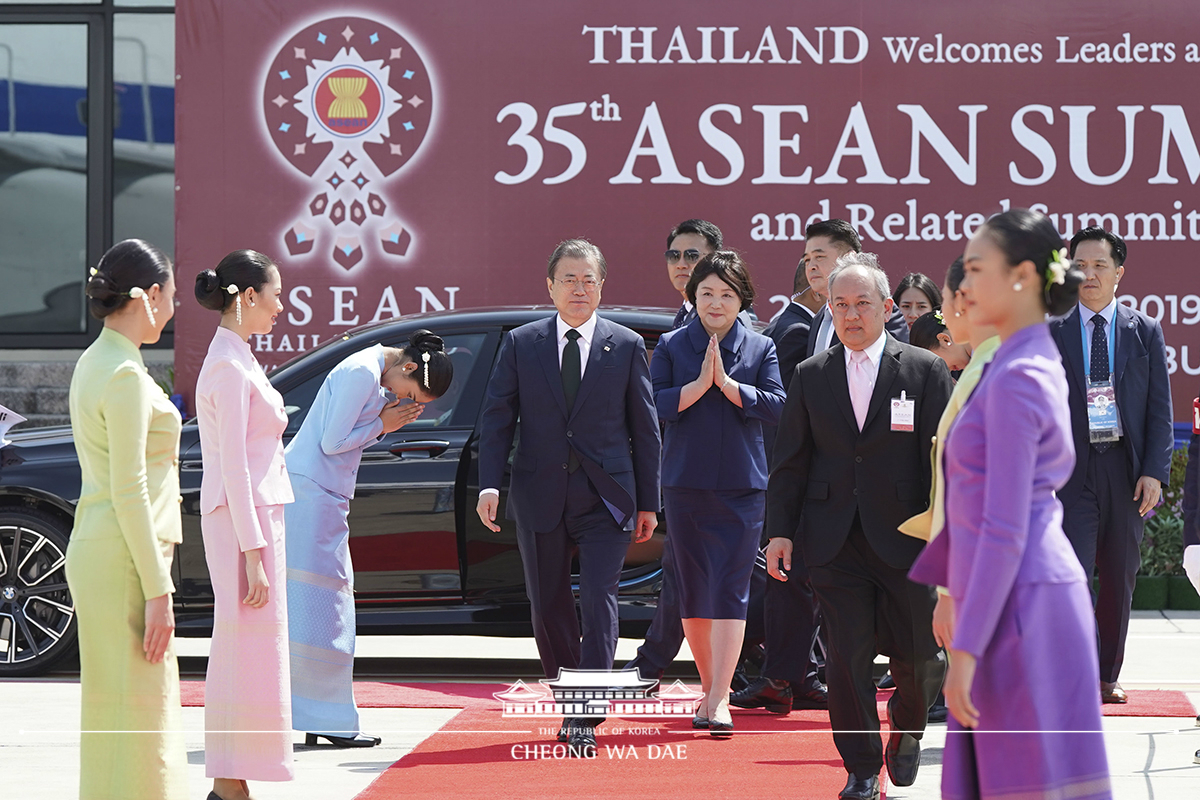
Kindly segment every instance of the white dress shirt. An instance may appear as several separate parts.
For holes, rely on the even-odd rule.
[[[580,354],[581,378],[586,371],[591,342],[594,337],[597,319],[594,312],[587,320],[575,329],[581,334],[577,341]],[[561,370],[563,353],[568,340],[565,335],[571,328],[560,315],[556,316],[557,344],[560,370]]]

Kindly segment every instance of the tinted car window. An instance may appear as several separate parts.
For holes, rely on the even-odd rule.
[[[474,367],[486,337],[487,333],[466,333],[462,334],[449,334],[444,337],[446,351],[454,366],[454,379],[445,395],[427,406],[421,418],[405,426],[408,430],[423,428],[443,427],[451,423],[464,386]],[[293,435],[298,431],[328,372],[337,363],[330,363],[328,369],[320,371],[286,393],[284,398],[285,408],[289,416],[286,432]],[[364,346],[374,346],[373,342]]]

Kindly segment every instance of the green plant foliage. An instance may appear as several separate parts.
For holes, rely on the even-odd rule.
[[[168,366],[165,380],[157,380],[156,382],[168,397],[174,394],[175,371],[174,366]]]
[[[1182,508],[1184,476],[1188,459],[1186,448],[1175,449],[1172,457],[1170,486],[1163,486],[1163,497],[1161,503],[1152,511],[1145,523],[1145,531],[1141,546],[1141,564],[1140,575],[1157,576],[1184,575],[1182,564],[1183,547],[1182,542],[1183,517]]]

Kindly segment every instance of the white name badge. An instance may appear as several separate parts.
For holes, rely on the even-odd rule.
[[[1114,387],[1111,381],[1094,382],[1088,379],[1087,384],[1087,406],[1090,442],[1111,442],[1119,439],[1118,428],[1118,415]]]
[[[902,391],[900,397],[891,399],[891,431],[913,432],[915,424],[915,400],[906,397],[906,393]]]

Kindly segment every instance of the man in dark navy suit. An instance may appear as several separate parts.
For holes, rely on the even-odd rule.
[[[1096,609],[1102,703],[1125,703],[1127,698],[1118,681],[1124,653],[1133,588],[1140,561],[1143,518],[1160,500],[1162,483],[1168,481],[1173,443],[1173,422],[1165,343],[1159,322],[1116,301],[1117,288],[1124,273],[1126,246],[1120,237],[1096,226],[1080,230],[1071,240],[1070,256],[1085,275],[1078,308],[1050,325],[1067,373],[1076,465],[1069,481],[1058,494],[1064,509],[1064,529],[1088,575],[1097,567],[1099,580]],[[1102,400],[1090,404],[1093,410],[1115,402],[1117,413],[1109,421],[1089,412],[1089,396]]]
[[[806,228],[805,250],[803,262],[812,291],[825,302],[828,298],[827,282],[840,257],[850,253],[862,253],[861,240],[852,226],[843,219],[830,219],[813,223]],[[810,357],[839,343],[828,305],[822,305],[813,319],[807,344],[805,357]],[[893,308],[886,319],[885,330],[899,341],[907,343],[910,339],[908,326],[899,308]]]
[[[780,372],[785,384],[798,364],[807,357],[807,348],[811,326],[817,312],[824,304],[824,300],[813,291],[807,276],[806,265],[802,259],[795,272],[791,301],[768,325],[762,332],[775,342],[779,360]]]
[[[649,540],[656,526],[660,497],[660,430],[655,409],[644,342],[638,333],[597,316],[607,265],[598,247],[584,240],[564,240],[549,260],[547,286],[559,314],[506,333],[489,385],[482,420],[479,451],[480,494],[476,512],[487,527],[495,532],[499,490],[519,419],[524,421],[513,461],[506,516],[515,521],[535,636],[546,677],[557,678],[561,668],[611,670],[618,633],[617,587],[629,543]],[[558,737],[570,741],[572,754],[594,754],[596,718],[567,719]],[[571,582],[572,550],[578,547],[582,638]]]

